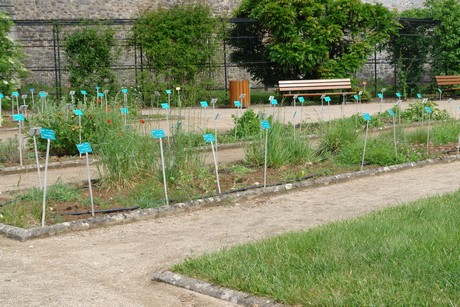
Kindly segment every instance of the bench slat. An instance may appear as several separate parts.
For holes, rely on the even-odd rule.
[[[435,78],[438,84],[438,86],[447,85],[455,85],[460,84],[460,75],[453,75],[451,76],[435,76]]]

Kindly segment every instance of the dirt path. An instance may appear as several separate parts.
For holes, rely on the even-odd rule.
[[[0,236],[0,257],[2,265],[0,272],[0,305],[35,306],[41,305],[59,306],[233,306],[230,304],[150,280],[155,272],[165,269],[187,257],[244,242],[257,240],[289,231],[305,229],[336,220],[346,219],[374,210],[431,195],[454,191],[460,187],[460,161],[380,175],[312,189],[297,190],[284,194],[265,196],[228,205],[127,224],[52,237],[21,243]]]

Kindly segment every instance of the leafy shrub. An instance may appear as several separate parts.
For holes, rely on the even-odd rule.
[[[248,108],[239,118],[234,114],[232,114],[233,122],[237,128],[234,128],[227,133],[230,135],[235,135],[235,129],[236,129],[236,139],[240,139],[253,137],[260,134],[260,116],[255,114],[254,110]]]
[[[19,156],[19,145],[18,140],[13,138],[10,138],[6,140],[0,140],[0,163],[11,162],[19,162],[20,157]]]
[[[402,118],[410,121],[411,122],[418,122],[423,120],[428,121],[428,116],[425,110],[425,107],[430,107],[432,111],[431,120],[444,120],[449,118],[449,114],[448,114],[447,110],[442,110],[436,107],[439,105],[433,101],[429,100],[424,104],[420,101],[415,102],[409,104],[409,107],[402,112],[401,115]]]

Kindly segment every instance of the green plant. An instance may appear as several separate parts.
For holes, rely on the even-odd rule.
[[[358,133],[356,129],[356,119],[342,119],[328,123],[323,123],[319,133],[320,137],[319,151],[320,155],[336,154],[346,145],[350,143],[354,143],[358,138]]]
[[[115,33],[111,28],[100,25],[96,26],[88,26],[82,25],[82,28],[66,34],[64,40],[64,47],[67,60],[67,67],[69,71],[69,80],[73,87],[87,90],[88,93],[96,86],[107,88],[114,92],[117,89],[114,72],[112,68],[118,56],[118,52],[115,48]]]
[[[285,165],[299,164],[300,163],[313,160],[314,154],[307,140],[306,139],[296,138],[289,136],[287,128],[281,124],[277,123],[271,123],[272,127],[268,130],[264,130],[268,135],[267,167],[279,167]],[[263,165],[265,160],[265,142],[261,140],[245,147],[245,162],[255,165]]]
[[[428,119],[428,115],[424,107],[429,107],[432,112],[431,116],[430,114],[431,120],[445,120],[449,118],[449,115],[447,111],[443,109],[439,109],[437,103],[429,99],[424,105],[421,101],[410,103],[408,108],[407,108],[401,112],[401,118],[405,119],[411,122],[417,122],[422,120],[427,121]]]
[[[398,23],[395,14],[380,4],[374,5],[353,0],[307,1],[252,0],[244,0],[237,10],[235,16],[241,18],[251,18],[256,19],[258,23],[245,23],[237,24],[231,31],[229,43],[234,47],[231,58],[249,71],[257,79],[268,85],[273,85],[282,79],[348,77],[365,64],[368,57],[374,50],[376,44],[383,44],[396,32]],[[265,66],[251,64],[262,59],[270,62]],[[246,37],[257,37],[253,40],[243,39]]]
[[[239,139],[250,138],[259,135],[260,131],[260,115],[255,114],[254,109],[247,109],[241,116],[237,117],[236,115],[232,114],[233,121],[236,127],[228,132],[229,135],[235,135],[235,128],[236,130],[236,138]]]
[[[0,12],[0,79],[0,93],[2,93],[6,96],[10,94],[12,90],[16,89],[18,84],[18,78],[25,76],[27,71],[22,63],[23,55],[22,49],[18,43],[14,41],[10,35],[12,28],[14,24],[10,16],[3,12]],[[6,108],[6,105],[2,106]],[[2,101],[4,104],[5,100]]]
[[[187,5],[174,5],[170,8],[147,11],[141,14],[134,24],[132,44],[141,45],[146,57],[149,74],[141,76],[143,86],[150,91],[165,89],[174,89],[178,86],[185,89],[189,86],[190,90],[185,91],[189,95],[184,97],[183,106],[197,103],[193,96],[197,89],[207,89],[212,79],[211,76],[215,69],[214,63],[220,35],[219,21],[211,16],[211,11],[209,6],[196,3]]]
[[[11,138],[4,140],[0,140],[0,163],[13,162],[19,162],[20,157],[19,156],[19,147],[18,140],[16,139]]]

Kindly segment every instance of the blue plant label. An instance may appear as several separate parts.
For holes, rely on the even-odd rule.
[[[19,96],[19,92],[15,91],[13,93],[12,91],[12,96],[18,97]]]
[[[32,94],[34,92],[34,88],[30,88],[29,90]]]
[[[164,130],[160,129],[158,130],[151,130],[151,132],[154,138],[157,139],[161,139],[166,137],[165,132],[164,134]]]
[[[168,89],[164,92],[166,92],[166,94],[170,95],[172,93],[171,90]]]
[[[79,144],[76,145],[78,150],[80,154],[83,154],[92,153],[92,149],[89,143],[87,142]]]
[[[378,93],[378,98],[383,99],[383,93]]]
[[[203,135],[205,142],[209,143],[214,142],[216,141],[214,135],[212,134],[205,134]]]
[[[0,94],[0,99],[4,98],[4,95],[2,94]]]
[[[431,114],[432,112],[431,108],[427,106],[426,105],[425,109],[428,114]]]
[[[235,108],[236,107],[241,107],[241,102],[239,101],[234,101]]]
[[[169,109],[170,108],[168,103],[161,103],[162,110],[163,109]]]
[[[42,128],[40,132],[41,134],[41,138],[51,140],[55,140],[55,131],[50,129],[46,129]]]
[[[97,86],[94,88],[98,91],[100,88],[101,87]]]
[[[83,112],[80,110],[78,109],[74,109],[76,110],[73,110],[74,115],[77,116],[83,116]]]
[[[83,95],[87,95],[87,94],[86,90],[81,90],[81,94]]]
[[[370,121],[371,119],[371,118],[370,114],[366,113],[363,113],[363,119],[366,121]]]
[[[417,97],[420,99],[422,99],[422,95],[419,93],[418,92]]]
[[[387,111],[390,116],[394,117],[395,115],[394,111],[392,109],[388,109]]]
[[[438,92],[441,93],[442,93],[442,90],[438,88]]]
[[[330,102],[331,100],[332,99],[328,96],[325,96],[324,99],[326,102]]]
[[[354,97],[354,99],[358,101],[359,100],[359,96],[357,95],[352,96]]]
[[[43,91],[40,91],[39,94],[40,97],[45,98],[47,95],[47,93]]]
[[[129,113],[128,108],[120,108],[121,115],[122,114],[128,114]]]
[[[124,88],[122,88],[121,92],[124,94],[128,93],[128,89]]]
[[[261,122],[260,120],[261,128],[265,130],[270,129],[270,122],[267,120],[261,120]]]
[[[98,97],[104,97],[104,93],[103,92],[99,92],[98,95]]]
[[[206,101],[201,101],[200,103],[201,107],[205,108],[208,107],[208,102]]]
[[[298,101],[301,103],[304,103],[305,101],[304,97],[298,97]]]
[[[401,94],[398,92],[397,91],[396,96],[399,98],[401,98]]]
[[[13,117],[14,121],[24,121],[24,117],[23,114],[14,114]]]
[[[275,106],[276,105],[278,105],[278,103],[277,99],[272,99],[271,102],[271,104]]]

